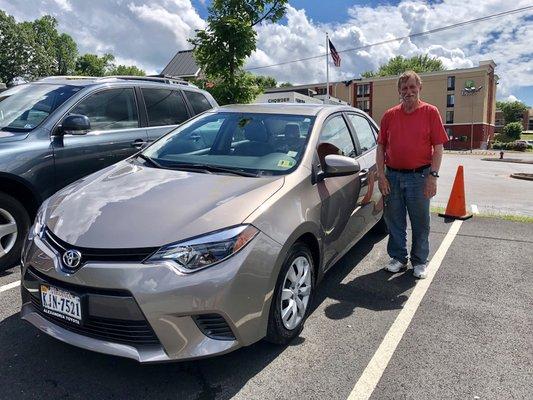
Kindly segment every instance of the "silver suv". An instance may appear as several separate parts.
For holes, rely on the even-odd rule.
[[[162,77],[128,77],[89,78],[85,77],[51,77],[28,84],[17,86],[1,93],[0,100],[0,270],[10,267],[19,262],[22,243],[38,208],[42,201],[71,182],[130,156],[147,144],[157,139],[191,117],[217,105],[213,98],[206,92],[184,82]]]
[[[192,119],[136,155],[76,182],[51,197],[41,207],[22,253],[22,318],[53,337],[85,349],[127,357],[143,362],[190,359],[225,353],[265,338],[276,343],[286,343],[298,335],[309,313],[316,286],[327,270],[376,224],[381,223],[383,200],[375,182],[376,125],[368,115],[354,108],[342,106],[270,104],[220,107]]]

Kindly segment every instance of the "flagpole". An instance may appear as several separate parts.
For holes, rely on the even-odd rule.
[[[329,62],[328,58],[329,54],[329,40],[328,33],[326,33],[326,79],[326,100],[329,100]]]

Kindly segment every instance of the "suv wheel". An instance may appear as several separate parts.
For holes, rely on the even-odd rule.
[[[21,203],[12,197],[0,192],[0,272],[14,266],[19,263],[21,254],[22,245],[30,226],[30,219],[27,212]]]
[[[312,298],[315,281],[313,259],[309,249],[304,243],[296,243],[290,250],[280,272],[276,286],[273,300],[270,311],[266,340],[273,343],[280,344],[286,344],[299,335],[303,327],[305,320],[309,314],[312,302]]]

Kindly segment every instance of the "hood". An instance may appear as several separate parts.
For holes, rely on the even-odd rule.
[[[29,132],[25,133],[15,133],[7,131],[1,131],[0,129],[0,144],[5,143],[16,141],[23,140],[28,136]]]
[[[216,174],[208,174],[146,167],[130,161],[124,161],[81,180],[59,192],[50,199],[46,213],[46,224],[57,237],[72,245],[91,248],[130,248],[155,247],[239,224],[283,185],[284,177],[264,177],[258,178]]]

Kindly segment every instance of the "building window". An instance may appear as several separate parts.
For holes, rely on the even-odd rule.
[[[448,94],[447,97],[447,107],[454,107],[455,96],[452,94]]]
[[[357,96],[368,96],[370,93],[370,84],[363,84],[357,86]]]
[[[446,123],[449,124],[454,122],[454,111],[447,111],[446,114]]]
[[[369,100],[358,100],[357,103],[357,108],[358,108],[366,112],[368,112],[370,109],[369,104],[370,104]]]
[[[455,76],[449,76],[447,79],[447,90],[455,90]]]

